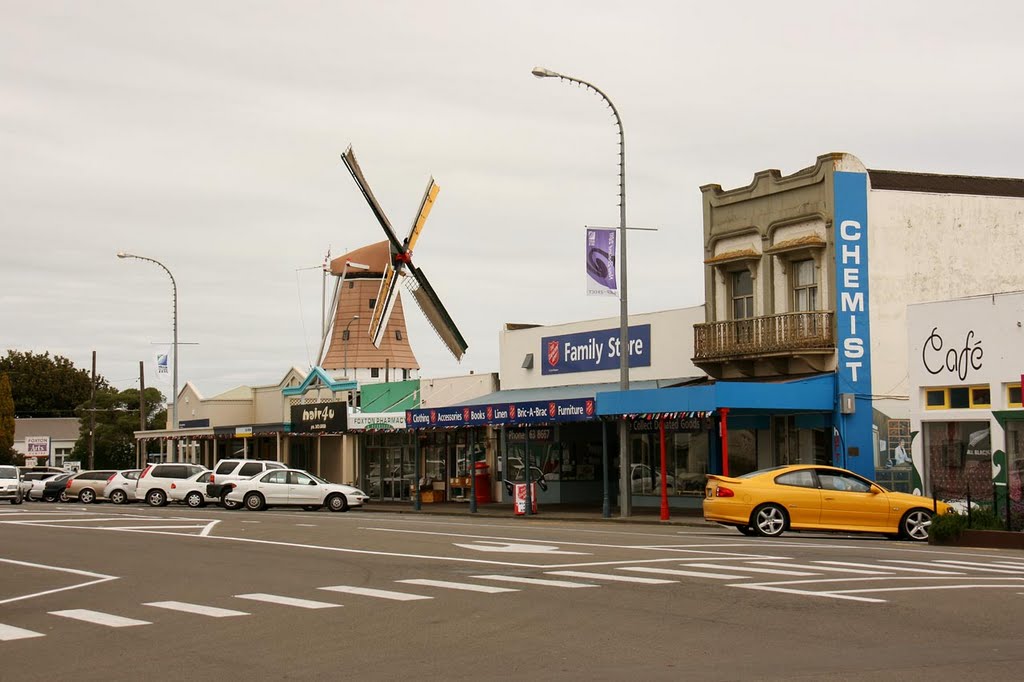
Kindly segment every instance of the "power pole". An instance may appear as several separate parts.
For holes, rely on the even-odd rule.
[[[146,410],[144,394],[145,389],[144,374],[144,366],[143,361],[139,361],[139,368],[140,393],[139,400],[140,422],[140,431],[146,431]],[[137,440],[137,464],[140,468],[145,466],[143,444],[144,440]]]
[[[89,427],[89,440],[88,469],[94,469],[95,451],[95,417],[96,409],[95,405],[96,389],[96,351],[92,351],[91,395],[90,402]]]

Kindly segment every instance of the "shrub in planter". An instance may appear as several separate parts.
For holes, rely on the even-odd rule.
[[[967,516],[954,512],[945,514],[941,514],[934,517],[929,528],[929,539],[932,543],[941,544],[958,540],[962,533],[967,527]]]

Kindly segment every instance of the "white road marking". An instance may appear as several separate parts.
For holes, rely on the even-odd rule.
[[[873,603],[884,603],[887,601],[883,599],[836,594],[829,592],[819,592],[777,587],[759,584],[735,584],[729,586],[753,590],[774,592],[804,596],[820,597]]]
[[[719,552],[711,552],[712,556],[677,557],[677,560],[689,562],[694,561],[730,561],[734,560],[743,561],[749,561],[754,559],[763,560],[791,560],[791,557],[754,554],[729,554],[719,555]]]
[[[21,628],[0,624],[0,641],[9,641],[40,637],[46,636],[44,634]]]
[[[516,589],[498,587],[436,580],[422,579],[397,580],[396,582],[402,583],[436,587],[447,589],[470,591],[474,592],[491,593],[516,592]]]
[[[68,610],[49,612],[50,614],[63,617],[115,628],[138,626],[152,624],[147,621],[132,619],[102,612],[85,609],[73,609]]]
[[[726,566],[710,563],[695,563],[691,564],[683,564],[700,568],[735,570],[743,572],[796,576],[808,576],[819,575],[818,573],[803,571],[772,568],[756,568],[745,565],[741,566]]]
[[[479,541],[475,544],[452,543],[458,547],[486,552],[523,553],[569,555],[588,555],[590,553],[559,550],[557,545],[550,545],[486,541]]]
[[[399,601],[429,600],[434,598],[429,596],[393,591],[342,585],[322,587],[318,589],[324,590],[366,596]]]
[[[577,588],[581,588],[598,587],[598,585],[587,583],[526,577],[502,575],[477,575],[472,577],[476,579],[481,579],[544,586],[559,587],[572,589]]]
[[[559,571],[546,571],[547,574],[590,579],[603,580],[644,584],[671,584],[679,581],[616,575],[566,570]]]
[[[784,567],[782,568],[809,569],[814,571],[833,572],[837,572],[868,575],[892,575],[884,571],[874,570],[844,568],[828,566],[814,566],[795,564],[767,561],[752,561],[751,564]]]
[[[970,570],[986,572],[992,572],[1006,574],[1021,575],[1024,569],[1020,568],[1002,567],[994,567],[990,564],[952,560],[937,560],[936,563],[944,565],[948,565],[952,568],[957,568],[965,570]]]
[[[317,527],[317,524],[299,523],[298,524],[294,524],[298,527]]]
[[[619,567],[618,570],[622,570],[647,573],[690,577],[694,577],[726,580],[731,579],[741,579],[746,578],[749,576],[733,574],[713,573],[697,571],[662,568],[636,567]],[[745,570],[738,567],[734,567],[729,570]]]
[[[164,601],[160,602],[149,602],[142,605],[189,613],[213,617],[218,618],[251,615],[248,613],[234,610],[176,601]]]
[[[874,564],[870,564],[853,562],[829,561],[813,561],[812,564],[817,564],[834,565],[850,567],[859,567],[873,569],[878,569],[882,568],[886,570],[910,572],[940,575],[957,576],[962,576],[965,574],[957,572],[929,569],[895,566],[879,566]],[[912,564],[918,562],[908,562]],[[888,561],[897,561],[895,560],[885,560]]]
[[[998,588],[1020,588],[1020,583],[1003,585],[999,584],[969,585],[942,585],[922,586],[904,587],[874,588],[854,590],[840,590],[831,592],[831,594],[842,594],[863,593],[886,592],[913,591],[942,590],[961,589]]]
[[[249,594],[235,595],[236,598],[272,603],[309,609],[320,609],[341,607],[341,604],[323,602],[270,594],[264,593],[251,593]]]
[[[220,523],[220,520],[215,520],[210,522],[209,522],[199,534],[200,537],[207,537],[212,530],[216,524]]]
[[[0,605],[69,590],[81,588],[118,579],[118,577],[76,569],[72,569],[35,563],[0,558],[0,562],[29,567],[96,578],[87,582],[43,591],[0,600]]]

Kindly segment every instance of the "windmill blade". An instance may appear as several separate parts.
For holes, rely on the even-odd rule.
[[[321,366],[324,360],[325,350],[328,340],[332,336],[335,323],[337,304],[340,294],[340,278],[335,278],[334,289],[330,306],[331,314],[322,338],[317,356],[317,366]]]
[[[390,223],[369,187],[356,160],[351,144],[342,156],[343,163],[349,171],[391,243],[394,250],[401,253],[406,249],[396,236]]]
[[[389,263],[382,279],[369,327],[369,332],[373,345],[379,348],[393,308],[398,296],[398,287],[397,282],[400,272],[394,268]]]
[[[468,347],[468,345],[432,287],[421,270],[410,265],[410,271],[413,276],[412,281],[407,281],[407,286],[412,292],[418,305],[433,328],[457,360],[460,360]]]
[[[405,245],[406,250],[410,252],[413,250],[427,219],[440,188],[431,176],[418,211],[414,220],[407,239]]]

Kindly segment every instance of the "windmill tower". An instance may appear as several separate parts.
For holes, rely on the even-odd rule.
[[[401,299],[396,301],[379,347],[374,346],[369,332],[373,312],[390,256],[389,244],[386,240],[351,251],[330,261],[330,273],[338,278],[344,273],[334,310],[331,337],[321,364],[322,368],[333,373],[340,371],[351,377],[356,369],[378,368],[383,380],[386,367],[390,369],[398,379],[409,378],[420,368],[409,342]],[[367,270],[345,268],[346,262],[359,263],[369,266]]]

